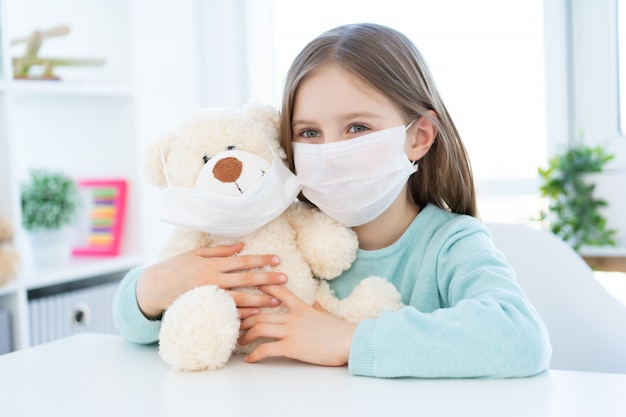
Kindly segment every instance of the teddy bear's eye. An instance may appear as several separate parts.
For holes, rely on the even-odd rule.
[[[227,148],[227,150],[232,150],[236,149],[236,146],[232,145],[229,145]]]
[[[203,155],[203,161],[205,165],[209,160],[210,159],[209,157],[205,155],[204,157]]]

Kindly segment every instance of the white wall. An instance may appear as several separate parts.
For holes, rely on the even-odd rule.
[[[195,0],[164,1],[134,0],[132,4],[131,16],[132,22],[132,60],[134,93],[136,98],[134,103],[139,147],[137,154],[141,157],[145,155],[149,146],[177,124],[182,117],[199,107],[198,56],[196,38],[196,28],[191,23],[195,22]],[[159,220],[161,202],[160,193],[157,188],[149,185],[145,175],[140,175],[141,180],[139,198],[143,247],[146,260],[153,261],[170,229]],[[138,160],[138,169],[143,173],[143,160]]]

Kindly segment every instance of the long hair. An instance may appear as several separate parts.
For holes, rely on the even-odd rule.
[[[429,117],[438,129],[433,146],[419,162],[419,170],[408,179],[409,191],[415,203],[422,207],[429,203],[450,211],[477,217],[475,190],[470,162],[458,132],[438,92],[427,64],[415,45],[403,34],[395,30],[381,25],[365,23],[346,25],[327,31],[310,42],[295,59],[288,72],[284,84],[281,115],[281,141],[287,153],[290,168],[294,170],[293,155],[291,143],[293,139],[291,124],[295,95],[300,84],[317,69],[329,63],[337,64],[360,78],[395,103],[403,113],[407,123],[420,116]],[[430,117],[428,110],[434,111],[438,117]]]

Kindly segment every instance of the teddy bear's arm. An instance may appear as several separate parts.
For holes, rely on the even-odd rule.
[[[322,281],[319,286],[316,292],[316,300],[328,311],[334,315],[351,322],[356,323],[362,320],[376,317],[384,310],[396,311],[403,307],[402,298],[400,294],[392,283],[383,278],[374,276],[371,276],[364,279],[357,285],[349,296],[341,300],[337,299],[328,282]]]
[[[317,209],[306,203],[296,202],[287,211],[289,221],[296,232],[297,245],[309,264],[314,275],[323,279],[333,279],[340,275],[344,270],[348,269],[355,258],[358,245],[356,234],[350,229],[341,225]]]

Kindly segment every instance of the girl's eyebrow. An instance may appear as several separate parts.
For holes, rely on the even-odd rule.
[[[343,121],[344,120],[363,119],[379,119],[382,117],[378,114],[369,112],[356,112],[354,113],[350,113],[342,116]]]
[[[357,119],[379,119],[383,118],[378,114],[369,112],[356,112],[352,113],[348,113],[343,115],[341,115],[336,118],[343,121],[347,121]],[[291,124],[292,128],[294,128],[302,125],[309,126],[315,125],[315,122],[304,119],[293,119]]]
[[[307,126],[309,126],[313,124],[314,123],[306,120],[302,120],[294,119],[291,124],[292,128],[294,128],[302,125]]]

